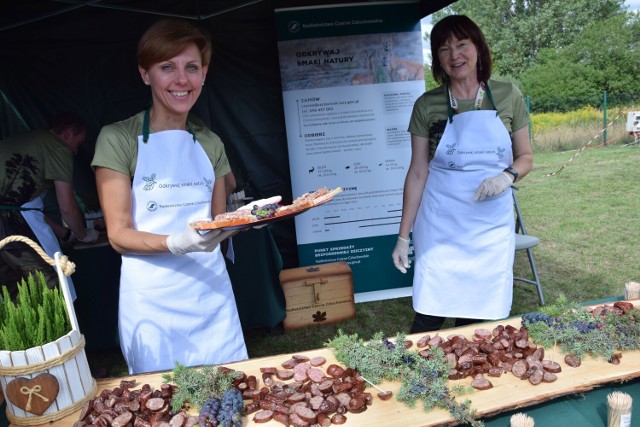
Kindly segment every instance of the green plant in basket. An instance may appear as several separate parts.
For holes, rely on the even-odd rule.
[[[0,350],[11,351],[22,351],[54,341],[71,331],[71,326],[63,294],[59,288],[51,289],[47,287],[44,275],[40,272],[36,272],[35,276],[30,274],[25,282],[24,278],[18,285],[18,294],[15,301],[12,301],[6,286],[2,286],[2,298],[0,302]]]

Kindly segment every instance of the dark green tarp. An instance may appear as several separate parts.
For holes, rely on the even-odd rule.
[[[171,16],[192,19],[209,30],[213,40],[213,57],[203,93],[194,110],[222,139],[240,186],[251,190],[256,198],[282,194],[284,203],[292,199],[280,80],[274,12],[275,8],[310,5],[314,3],[298,1],[294,2],[218,0],[130,0],[80,1],[78,0],[0,1],[0,138],[28,129],[44,127],[49,116],[64,109],[80,112],[90,124],[88,139],[76,157],[75,187],[89,209],[99,209],[93,174],[89,166],[98,132],[103,125],[126,118],[147,107],[150,100],[149,89],[140,81],[135,56],[137,41],[149,25],[162,17]],[[298,266],[294,222],[289,220],[275,223],[272,232],[282,254],[285,268]],[[422,1],[423,16],[450,4],[452,0]],[[325,1],[324,4],[347,2]]]

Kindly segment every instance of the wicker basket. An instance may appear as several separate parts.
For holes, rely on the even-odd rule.
[[[30,246],[57,270],[60,287],[63,293],[72,329],[69,333],[53,342],[21,351],[8,351],[0,350],[0,385],[6,401],[6,416],[12,424],[28,426],[42,424],[58,420],[78,410],[95,395],[97,389],[96,382],[92,377],[84,349],[85,341],[79,330],[73,304],[70,298],[67,277],[73,273],[75,266],[59,253],[55,253],[55,261],[48,257],[40,247],[28,238],[21,236],[10,236],[0,241],[0,250],[7,243],[21,241]]]

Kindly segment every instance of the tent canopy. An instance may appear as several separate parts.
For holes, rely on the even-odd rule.
[[[0,56],[4,65],[0,68],[0,138],[25,130],[44,127],[49,116],[64,110],[78,111],[89,122],[89,134],[76,159],[75,188],[90,209],[99,209],[93,174],[89,166],[98,132],[103,125],[129,117],[148,106],[151,96],[138,75],[135,53],[137,41],[149,25],[162,17],[174,17],[195,21],[209,30],[213,43],[213,57],[204,90],[193,111],[222,138],[239,185],[260,198],[280,194],[285,202],[292,199],[285,126],[281,92],[274,9],[287,7],[359,3],[331,0],[302,2],[290,0],[38,0],[34,1],[5,1],[0,4]],[[285,268],[298,266],[294,221],[274,223],[273,232],[283,257]],[[456,0],[421,0],[421,18],[451,4]]]

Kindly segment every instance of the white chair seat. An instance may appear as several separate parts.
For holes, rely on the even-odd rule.
[[[533,236],[520,234],[516,233],[515,242],[515,251],[527,249],[537,246],[540,242],[539,238]]]

